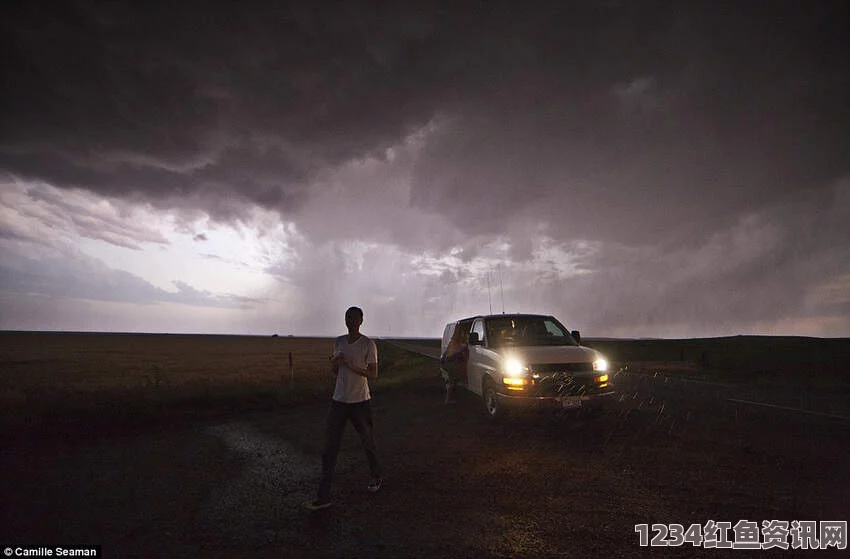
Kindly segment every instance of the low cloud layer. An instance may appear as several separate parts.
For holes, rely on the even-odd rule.
[[[820,335],[850,335],[847,304],[850,257],[842,239],[850,238],[847,185],[850,174],[850,86],[845,78],[850,10],[846,2],[732,3],[628,3],[585,1],[562,5],[420,2],[378,7],[369,3],[284,2],[264,5],[66,2],[49,8],[30,2],[12,2],[0,25],[5,60],[0,109],[0,249],[4,258],[1,292],[142,305],[154,302],[233,310],[215,328],[250,332],[287,327],[323,333],[338,330],[340,310],[355,301],[372,306],[372,324],[384,331],[433,336],[450,317],[489,310],[496,280],[510,310],[553,312],[600,335],[685,335],[800,331]],[[242,270],[231,286],[223,276],[207,288],[175,267],[174,277],[147,278],[141,265],[129,272],[121,249],[143,256],[190,251],[209,262]],[[248,266],[215,229],[250,230],[244,250],[257,260]],[[32,324],[19,303],[0,325]],[[198,317],[180,326],[202,330],[210,316]],[[89,240],[113,247],[93,254]],[[177,234],[187,236],[187,245],[174,246]]]

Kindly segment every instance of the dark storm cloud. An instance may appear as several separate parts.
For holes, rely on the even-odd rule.
[[[690,323],[728,332],[794,319],[844,320],[834,331],[846,332],[849,219],[846,180],[850,173],[850,83],[846,69],[850,5],[843,0],[726,2],[397,2],[380,8],[366,2],[303,3],[5,2],[0,38],[5,57],[0,88],[0,169],[28,185],[42,181],[64,190],[43,201],[35,191],[3,198],[0,237],[9,243],[50,237],[57,218],[63,230],[133,248],[165,239],[121,212],[117,197],[163,209],[192,237],[199,218],[248,222],[260,229],[257,205],[284,213],[287,234],[267,269],[293,299],[317,331],[339,322],[339,310],[357,299],[376,311],[369,315],[398,329],[440,323],[451,313],[482,310],[481,280],[499,264],[505,272],[506,298],[524,309],[559,313],[597,330],[631,332]],[[182,284],[170,295],[137,278],[90,269],[93,288],[75,280],[68,288],[34,262],[5,273],[8,285],[45,284],[43,292],[83,298],[99,290],[120,301],[177,300],[206,305],[217,297]],[[99,195],[119,210],[98,214]],[[226,305],[249,307],[250,301],[227,300]],[[81,199],[73,186],[96,193]]]
[[[448,214],[455,222],[478,233],[497,232],[520,210],[527,209],[538,219],[550,223],[558,236],[656,241],[673,231],[702,232],[739,211],[753,211],[780,195],[825,185],[848,172],[850,157],[850,110],[847,74],[843,68],[848,41],[847,3],[756,3],[656,4],[653,10],[645,3],[613,10],[584,30],[560,36],[544,24],[534,27],[538,34],[520,36],[535,53],[522,70],[509,71],[510,81],[494,81],[494,87],[443,126],[418,163],[413,201],[421,208]]]
[[[3,131],[0,164],[10,172],[61,186],[77,185],[107,194],[132,193],[176,202],[200,189],[210,196],[235,197],[274,208],[291,209],[298,205],[305,183],[315,171],[389,146],[430,117],[432,106],[419,102],[425,92],[407,68],[416,52],[406,53],[405,42],[418,40],[420,24],[405,13],[381,15],[343,4],[316,8],[312,3],[213,6],[208,3],[181,3],[178,10],[170,3],[101,3],[71,2],[58,5],[16,1],[7,7],[2,26],[4,40]]]
[[[131,194],[169,205],[197,204],[222,219],[239,214],[241,201],[292,211],[303,205],[317,172],[380,153],[428,122],[443,122],[415,167],[413,203],[423,210],[447,213],[460,227],[475,232],[496,231],[506,214],[528,206],[569,234],[610,234],[612,222],[621,235],[657,233],[662,217],[671,225],[688,224],[707,209],[718,215],[736,206],[754,207],[776,193],[829,182],[847,171],[848,84],[844,67],[848,33],[846,2],[596,3],[439,3],[396,4],[380,9],[369,3],[257,3],[249,5],[197,3],[8,3],[2,25],[5,54],[0,164],[6,171],[63,186],[77,185],[106,194]],[[636,208],[646,214],[642,225],[632,218]]]
[[[169,242],[156,228],[139,219],[130,205],[119,199],[107,200],[84,191],[64,192],[44,184],[26,184],[19,182],[0,180],[0,238],[15,239],[49,247],[74,235],[104,241],[113,245],[136,250],[148,242],[166,246]]]
[[[741,216],[728,227],[722,227],[710,235],[690,242],[673,241],[637,250],[626,245],[608,246],[604,252],[587,256],[592,274],[574,276],[567,281],[544,283],[539,276],[519,281],[526,291],[532,284],[543,300],[562,306],[564,316],[580,320],[587,330],[631,335],[639,331],[647,334],[682,337],[733,332],[757,332],[786,320],[795,321],[798,328],[803,328],[807,319],[835,323],[815,333],[820,336],[831,328],[843,332],[849,326],[847,304],[850,299],[850,250],[844,241],[850,234],[850,180],[844,179],[827,187],[787,196],[759,212]],[[516,293],[507,293],[508,300],[521,296]]]

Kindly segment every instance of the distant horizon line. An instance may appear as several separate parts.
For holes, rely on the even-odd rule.
[[[0,333],[45,334],[90,334],[113,335],[151,335],[174,336],[208,336],[231,337],[288,338],[336,338],[341,333],[327,334],[285,334],[276,332],[264,334],[213,333],[195,332],[160,332],[126,331],[76,330],[34,330],[6,329],[0,328]],[[607,341],[616,341],[693,340],[749,337],[768,338],[798,338],[832,340],[850,339],[850,337],[840,336],[831,337],[795,335],[757,334],[728,334],[730,335],[707,336],[697,336],[676,338],[658,337],[623,337],[601,336],[582,336],[582,340]],[[419,336],[377,335],[364,332],[367,336],[377,339],[404,339],[441,340],[441,335],[429,336]]]

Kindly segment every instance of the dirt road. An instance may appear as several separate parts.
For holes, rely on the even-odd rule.
[[[471,397],[444,407],[435,364],[424,364],[419,379],[375,394],[374,402],[378,444],[386,472],[385,486],[374,496],[365,491],[368,472],[354,431],[347,430],[334,487],[335,506],[318,514],[305,512],[298,503],[313,496],[318,470],[326,403],[315,403],[283,410],[131,432],[70,433],[67,438],[17,441],[0,456],[1,543],[100,543],[107,557],[464,557],[499,556],[560,557],[628,557],[644,555],[633,525],[643,523],[703,524],[708,521],[769,520],[849,520],[850,425],[841,420],[699,397],[674,398],[685,389],[667,386],[661,399],[656,384],[623,377],[618,404],[598,418],[531,416],[504,425],[489,422]],[[688,546],[652,549],[654,556],[723,557],[727,551]],[[793,557],[790,549],[774,555]],[[819,551],[826,558],[836,551]]]

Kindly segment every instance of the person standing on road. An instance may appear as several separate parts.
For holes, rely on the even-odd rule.
[[[374,493],[380,489],[382,482],[381,470],[377,457],[373,434],[373,426],[368,379],[377,379],[377,349],[374,341],[359,332],[363,321],[363,311],[357,307],[350,307],[345,314],[345,323],[349,334],[340,336],[335,341],[330,361],[336,381],[327,422],[324,451],[322,456],[321,477],[316,500],[304,503],[305,509],[320,510],[331,506],[330,492],[334,470],[346,422],[350,419],[362,442],[370,469],[370,475],[367,490]]]

